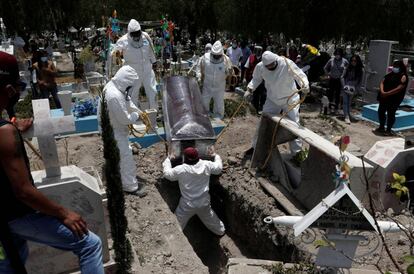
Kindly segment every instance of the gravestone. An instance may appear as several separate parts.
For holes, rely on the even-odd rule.
[[[372,148],[365,154],[364,159],[373,166],[375,171],[373,175],[370,179],[370,188],[374,197],[374,201],[376,201],[376,206],[380,209],[384,208],[385,209],[392,208],[396,212],[400,211],[403,207],[399,202],[397,198],[394,194],[385,191],[386,185],[393,180],[393,172],[403,175],[410,166],[414,166],[414,147],[405,148],[406,139],[400,138],[391,138],[393,139],[384,140],[376,142]]]
[[[50,116],[50,108],[48,99],[32,100],[34,119],[32,129],[24,134],[24,138],[37,137],[38,142],[41,155],[45,166],[45,170],[33,171],[32,174],[36,187],[50,199],[80,214],[88,224],[88,228],[101,238],[103,246],[103,255],[104,263],[109,263],[106,265],[113,265],[109,261],[109,255],[105,217],[104,205],[106,202],[106,195],[101,180],[92,167],[85,171],[75,166],[60,166],[58,156],[56,144],[54,135],[63,133],[75,130],[74,120],[73,116],[53,117]],[[29,273],[40,273],[45,274],[66,273],[75,271],[79,268],[78,258],[72,253],[55,249],[44,245],[40,245],[29,242],[30,255],[26,265]]]
[[[294,232],[294,236],[297,237],[309,228],[326,229],[325,238],[333,244],[319,247],[316,259],[315,264],[319,266],[333,268],[351,268],[360,241],[367,241],[366,237],[360,234],[354,235],[347,233],[351,231],[378,231],[374,219],[348,187],[346,183],[342,183],[310,211],[304,216],[296,216],[266,217],[264,221],[270,224],[292,226]],[[399,228],[396,223],[384,221],[378,221],[379,228],[384,232],[398,232]]]
[[[373,73],[367,75],[366,86],[367,90],[371,91],[378,90],[381,81],[387,72],[387,69],[391,62],[390,57],[391,51],[393,46],[399,43],[395,41],[381,40],[371,40],[369,48],[368,62],[369,68]]]

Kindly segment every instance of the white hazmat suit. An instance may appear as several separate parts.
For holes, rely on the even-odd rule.
[[[299,93],[292,96],[297,90],[295,81],[304,88],[302,92],[307,93],[309,90],[309,83],[306,74],[292,61],[290,59],[281,57],[269,51],[265,51],[262,56],[262,61],[258,63],[253,72],[253,77],[248,86],[248,90],[255,90],[262,82],[264,79],[267,92],[267,98],[263,108],[263,113],[267,113],[273,115],[280,115],[281,111],[285,112],[288,111],[289,105],[297,103],[300,99]],[[299,123],[299,105],[298,105],[288,113],[287,117],[294,122]],[[303,143],[298,139],[290,142],[290,151],[295,154],[300,151]],[[265,67],[276,62],[277,66],[275,70],[270,70]],[[256,144],[258,131],[253,141],[253,148]],[[287,102],[289,95],[293,97]]]
[[[214,103],[214,108],[213,113],[222,119],[224,116],[224,95],[226,83],[226,78],[231,74],[232,68],[230,59],[225,55],[223,49],[222,45],[220,41],[216,41],[213,45],[211,51],[207,53],[201,58],[200,65],[201,79],[203,84],[202,101],[204,108],[209,112],[209,107],[210,101],[213,97]],[[217,59],[212,56],[221,56]]]
[[[151,39],[147,33],[142,31],[140,40],[135,42],[129,33],[134,32],[141,31],[140,25],[137,20],[131,19],[128,25],[128,33],[122,36],[117,42],[112,52],[118,51],[122,52],[126,65],[129,65],[135,69],[139,77],[138,82],[131,95],[132,101],[136,104],[138,103],[139,91],[140,87],[144,86],[146,95],[149,101],[150,109],[158,109],[156,98],[157,93],[156,88],[157,82],[156,84],[155,74],[152,68],[152,66],[156,61],[153,44]]]
[[[132,154],[132,149],[129,144],[129,132],[128,125],[137,123],[139,119],[139,115],[140,111],[131,100],[127,90],[132,90],[137,84],[138,80],[138,76],[135,70],[130,66],[127,65],[120,68],[113,78],[106,85],[103,91],[106,99],[110,121],[113,128],[115,138],[117,142],[120,154],[120,168],[123,190],[127,192],[133,192],[138,190],[138,183],[136,177],[136,164]],[[99,114],[100,112],[100,105],[99,107]]]
[[[187,223],[192,216],[197,215],[208,229],[217,235],[224,235],[225,231],[224,225],[213,210],[210,203],[209,184],[210,175],[213,174],[217,175],[221,173],[222,169],[222,161],[219,155],[215,155],[214,162],[204,160],[200,160],[194,165],[183,164],[172,168],[170,159],[168,157],[163,163],[163,172],[166,179],[173,181],[178,181],[181,194],[179,204],[176,209],[175,213],[182,229],[184,229]]]

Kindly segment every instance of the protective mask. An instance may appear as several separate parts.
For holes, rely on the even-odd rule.
[[[48,61],[48,57],[42,57],[40,58],[42,62],[47,62]]]
[[[222,56],[223,55],[216,55],[212,54],[212,56],[215,60],[219,60]]]
[[[233,49],[236,49],[238,47],[236,46],[238,45],[234,44],[232,45]]]
[[[126,88],[125,93],[125,99],[126,101],[130,101],[130,95],[132,88],[132,86],[130,86]]]
[[[273,71],[277,68],[277,63],[275,63],[275,64],[272,68],[268,68],[266,67],[268,70]]]
[[[398,74],[400,71],[401,70],[397,67],[393,67],[392,70],[392,72]]]
[[[224,58],[223,60],[223,55],[215,55],[210,53],[212,57],[211,60],[210,58],[211,63],[215,64],[219,64],[219,63],[223,62]]]

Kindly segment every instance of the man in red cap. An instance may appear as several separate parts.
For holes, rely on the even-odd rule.
[[[211,174],[217,175],[221,173],[222,169],[222,161],[219,155],[213,153],[214,158],[214,162],[199,159],[198,150],[190,146],[183,151],[184,157],[184,164],[172,168],[170,159],[168,157],[163,164],[164,177],[171,181],[178,181],[181,193],[181,197],[175,213],[183,230],[187,223],[192,216],[197,215],[208,229],[217,235],[222,236],[225,232],[225,228],[223,224],[211,207],[209,191],[209,180]]]
[[[28,129],[33,124],[31,119],[19,121],[13,124],[0,117],[0,245],[0,254],[6,257],[0,256],[0,273],[26,273],[24,263],[28,256],[27,240],[48,245],[63,250],[72,251],[79,257],[81,272],[103,274],[101,241],[98,236],[88,231],[86,224],[80,215],[50,200],[35,188],[31,175],[29,162],[20,132]],[[0,52],[0,115],[3,110],[16,102],[15,98],[19,96],[23,86],[19,79],[17,62],[14,56]]]

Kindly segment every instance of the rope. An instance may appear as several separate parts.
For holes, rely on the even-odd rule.
[[[279,127],[282,120],[286,117],[289,112],[299,105],[304,102],[306,98],[306,94],[297,102],[290,105],[289,106],[289,101],[293,96],[297,94],[304,89],[304,85],[305,86],[303,81],[299,76],[291,67],[288,62],[286,57],[283,57],[288,68],[288,71],[295,75],[300,80],[301,84],[301,88],[288,97],[287,100],[288,110],[282,114],[280,118],[273,131],[272,138],[272,140],[269,152],[266,158],[264,163],[261,167],[260,169],[265,169],[271,157],[272,151],[276,146],[275,143],[275,138]]]
[[[22,138],[25,144],[26,143],[27,145],[39,159],[43,161],[42,157],[41,155],[30,141],[24,138]],[[10,121],[15,127],[16,125],[16,117],[12,117]]]
[[[43,159],[41,155],[29,140],[25,139],[23,139],[24,141],[33,152],[39,159],[43,161]]]
[[[140,132],[136,130],[133,126],[134,125],[128,125],[129,131],[130,129],[130,134],[137,138],[141,138],[145,136],[150,130],[154,131],[156,135],[160,138],[161,141],[167,144],[166,140],[159,135],[157,131],[152,125],[151,121],[148,114],[144,112],[143,111],[140,115],[140,119],[141,119],[146,128],[145,128],[144,132]]]

